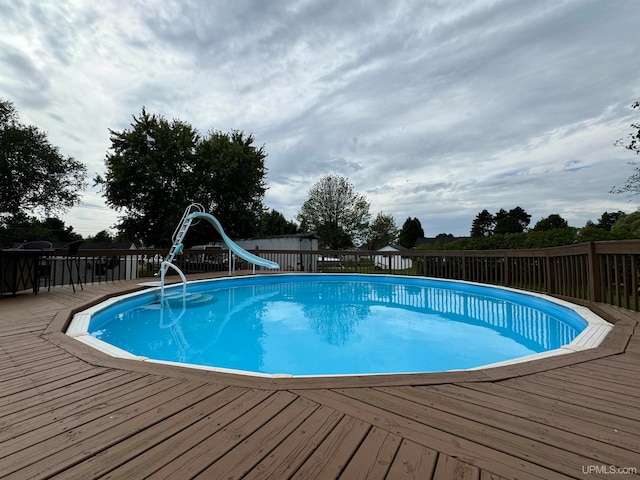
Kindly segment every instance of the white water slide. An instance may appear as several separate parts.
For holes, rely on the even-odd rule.
[[[182,252],[184,246],[182,242],[193,221],[197,219],[203,219],[211,223],[222,237],[230,252],[254,265],[253,270],[255,274],[255,265],[271,269],[279,269],[280,267],[278,263],[262,258],[247,251],[242,248],[234,242],[227,236],[218,220],[214,216],[204,212],[204,208],[201,204],[193,203],[187,207],[179,224],[172,237],[173,244],[167,256],[161,265],[160,270],[156,275],[161,277],[160,282],[146,282],[142,285],[149,286],[161,286],[161,297],[164,297],[165,279],[165,275],[170,268],[176,271],[181,277],[183,287],[182,296],[186,296],[186,278],[182,271],[173,262],[175,256]],[[230,253],[229,264],[229,272],[231,275],[232,263],[232,258]]]
[[[213,215],[203,212],[198,211],[189,214],[187,218],[192,220],[197,219],[202,219],[206,220],[214,226],[231,252],[232,252],[238,257],[243,259],[252,264],[271,269],[279,269],[280,265],[277,263],[260,257],[245,250],[234,242],[227,236],[218,220]]]

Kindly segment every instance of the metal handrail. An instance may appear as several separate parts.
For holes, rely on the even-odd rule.
[[[163,261],[161,265],[160,297],[163,298],[164,296],[165,282],[164,280],[166,271],[170,268],[174,269],[179,275],[182,281],[182,292],[183,296],[186,295],[186,283],[187,281],[185,276],[181,270],[175,265],[171,262]]]

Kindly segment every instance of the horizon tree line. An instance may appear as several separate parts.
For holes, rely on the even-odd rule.
[[[419,219],[408,217],[400,229],[391,214],[380,212],[371,220],[369,199],[355,191],[349,180],[334,173],[325,176],[310,188],[309,197],[302,205],[296,217],[300,224],[287,220],[279,211],[266,209],[263,201],[266,190],[266,151],[264,146],[256,146],[254,136],[237,130],[226,133],[214,130],[202,134],[186,122],[149,114],[143,106],[141,114],[133,117],[132,127],[121,131],[110,130],[111,145],[105,157],[105,173],[94,177],[94,184],[100,186],[108,204],[121,213],[115,238],[108,231],[98,232],[94,238],[108,241],[116,238],[136,241],[142,245],[166,246],[185,206],[193,201],[201,203],[218,217],[230,235],[237,237],[288,234],[306,231],[317,234],[323,247],[342,249],[362,246],[374,250],[388,244],[397,244],[412,249],[416,239],[425,236]],[[80,202],[80,192],[87,187],[87,167],[81,162],[63,155],[37,127],[20,123],[17,111],[11,101],[0,99],[0,242],[4,245],[35,235],[64,238],[79,237],[57,217]],[[531,215],[518,206],[509,210],[501,209],[493,214],[484,209],[472,221],[470,238],[486,238],[496,235],[509,235],[568,228],[568,223],[557,214],[551,214],[530,229]],[[631,123],[632,131],[628,138],[615,141],[616,145],[640,155],[640,123]],[[624,186],[612,189],[616,193],[640,194],[640,165],[630,161],[637,169]],[[608,230],[624,216],[624,212],[604,212],[598,223],[588,222],[585,226]],[[195,226],[186,238],[192,243],[200,243],[211,238],[212,232]],[[441,239],[451,240],[452,234],[438,234]],[[640,110],[640,102],[635,102],[631,108]]]

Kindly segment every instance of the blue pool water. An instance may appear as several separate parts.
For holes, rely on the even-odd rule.
[[[134,354],[154,359],[272,374],[312,375],[429,372],[470,368],[554,349],[571,342],[588,324],[573,310],[537,297],[506,290],[471,284],[410,277],[345,275],[293,275],[289,274],[222,279],[189,284],[186,297],[176,288],[167,289],[168,295],[160,302],[157,290],[120,301],[93,314],[88,330],[92,336]]]

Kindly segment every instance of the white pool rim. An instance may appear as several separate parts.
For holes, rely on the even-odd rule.
[[[76,340],[105,354],[117,358],[224,373],[269,378],[291,378],[369,376],[392,375],[422,375],[435,372],[412,372],[339,374],[331,375],[294,375],[286,373],[265,373],[153,359],[133,354],[96,338],[89,333],[89,325],[93,316],[104,308],[127,299],[146,294],[150,291],[159,291],[161,287],[153,286],[152,287],[109,298],[74,315],[65,333]],[[459,280],[450,280],[431,277],[423,277],[396,275],[389,275],[385,277],[414,279],[418,278],[458,284],[465,284],[503,290],[539,298],[572,310],[580,316],[587,324],[583,331],[571,342],[558,348],[534,354],[494,363],[487,364],[463,370],[449,370],[452,371],[470,371],[487,369],[511,365],[597,348],[614,326],[586,307],[543,294],[506,287]],[[236,279],[256,278],[255,274],[191,281],[187,283],[192,284],[208,282],[226,281]],[[284,273],[282,274],[268,274],[269,278],[311,275],[316,276],[324,274]],[[345,277],[354,276],[362,277],[363,274],[338,274]],[[377,279],[386,275],[376,275]],[[149,284],[139,284],[145,287]]]

